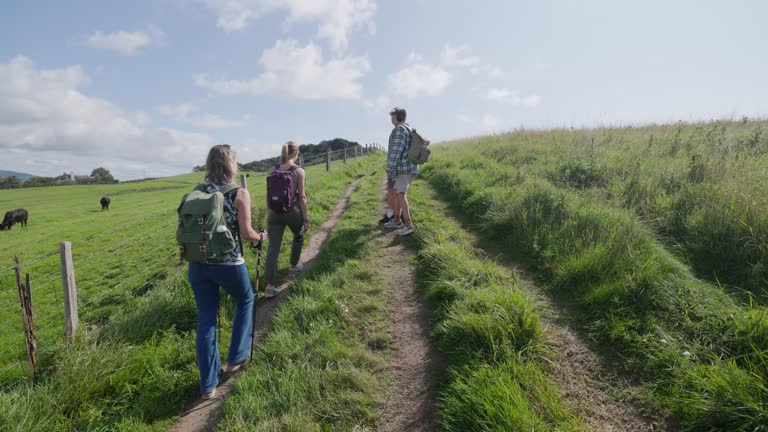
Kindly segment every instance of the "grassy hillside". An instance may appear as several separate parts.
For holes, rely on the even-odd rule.
[[[620,366],[647,385],[649,403],[669,411],[684,430],[764,430],[768,425],[766,381],[768,377],[766,309],[758,304],[766,303],[768,254],[768,122],[741,121],[581,131],[524,131],[439,145],[424,172],[429,181],[472,221],[472,225],[529,268],[548,285],[551,294],[558,302],[578,306],[582,330],[600,342]]]
[[[0,191],[0,210],[22,207],[30,211],[29,227],[23,229],[17,225],[10,231],[0,231],[0,312],[9,317],[0,324],[0,385],[10,383],[28,375],[23,333],[19,315],[12,256],[19,255],[24,272],[30,272],[38,347],[44,351],[63,337],[63,306],[60,269],[59,242],[66,240],[71,241],[79,296],[80,319],[84,328],[107,323],[114,314],[128,307],[144,294],[152,290],[178,266],[178,249],[175,241],[176,209],[182,196],[202,180],[204,173],[192,173],[179,176],[129,184],[74,186]],[[324,166],[308,167],[307,189],[310,196],[310,215],[318,226],[343,192],[343,183],[353,171],[342,170],[342,163],[334,163],[329,177]],[[248,180],[253,204],[263,207],[265,189],[264,174],[252,173]],[[100,211],[99,198],[105,194],[113,198],[109,211]],[[348,164],[350,170],[360,169],[366,162]]]

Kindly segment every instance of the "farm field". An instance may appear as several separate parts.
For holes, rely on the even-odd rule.
[[[3,319],[2,349],[3,391],[0,396],[2,430],[11,424],[18,430],[64,430],[109,426],[132,430],[140,424],[167,423],[168,417],[179,413],[185,400],[194,397],[197,379],[194,364],[194,333],[195,309],[183,266],[179,266],[175,242],[175,209],[182,195],[202,179],[202,174],[196,173],[145,182],[103,186],[63,187],[2,191],[0,200],[30,210],[30,224],[25,230],[16,225],[12,231],[4,231],[1,256],[20,255],[24,272],[30,271],[38,352],[38,374],[33,382],[25,383],[29,377],[13,273],[3,273]],[[307,191],[310,197],[310,236],[326,218],[350,181],[357,176],[370,173],[373,166],[369,157],[347,163],[334,162],[328,174],[322,166],[308,167]],[[75,343],[69,347],[64,342],[63,306],[57,242],[67,239],[72,241],[78,289],[81,326]],[[248,180],[254,205],[263,204],[263,174],[252,173]],[[113,197],[109,211],[100,212],[98,197],[107,194]],[[222,339],[228,340],[229,313],[225,311]],[[288,254],[281,254],[281,275],[285,274]],[[251,268],[256,258],[247,252],[246,260]],[[30,416],[28,411],[36,409],[40,416]],[[48,405],[60,398],[55,408]],[[263,218],[263,211],[254,214]]]
[[[768,370],[768,330],[766,317],[768,245],[768,122],[745,120],[591,130],[524,131],[441,144],[422,175],[449,202],[471,230],[480,234],[507,258],[525,267],[554,302],[574,311],[573,323],[585,338],[595,340],[605,359],[643,386],[639,395],[645,405],[668,415],[671,430],[753,431],[768,428],[766,407]]]
[[[333,430],[392,431],[418,420],[429,430],[462,431],[556,430],[757,431],[768,428],[768,271],[768,122],[745,120],[588,130],[522,131],[437,144],[410,194],[416,233],[401,239],[375,225],[381,211],[384,156],[380,154],[331,169],[309,168],[312,229],[326,218],[352,178],[361,181],[313,266],[280,303],[249,367],[239,376],[214,428],[223,431]],[[19,347],[2,361],[10,367],[0,398],[0,425],[12,430],[53,429],[166,430],[195,396],[197,374],[194,362],[194,303],[175,253],[173,203],[199,179],[193,174],[148,182],[113,186],[111,213],[98,211],[98,197],[105,191],[70,191],[79,207],[67,221],[56,218],[56,208],[66,207],[64,197],[43,189],[53,208],[27,201],[31,216],[27,233],[15,226],[12,235],[31,234],[37,212],[55,230],[30,240],[39,244],[24,265],[56,279],[35,313],[45,322],[46,313],[56,325],[40,337],[41,373],[29,383],[20,328],[7,334]],[[96,276],[83,278],[81,302],[84,330],[71,348],[64,343],[57,253],[42,259],[69,230],[80,234],[72,239],[80,287],[79,260],[92,263]],[[392,290],[407,290],[399,299],[426,307],[419,325],[432,349],[424,354],[431,369],[423,392],[406,392],[400,355],[412,347],[400,331]],[[393,405],[419,407],[407,420],[393,412]],[[133,202],[131,216],[120,216],[120,193]],[[19,316],[13,285],[6,314]],[[136,248],[122,246],[131,236],[148,239]],[[408,250],[408,257],[394,261],[391,252]],[[229,315],[225,312],[223,341],[228,340]],[[145,252],[152,247],[162,250],[163,260]],[[261,177],[253,173],[248,184],[261,184]],[[264,190],[251,188],[256,204]],[[0,198],[23,203],[21,195]],[[136,281],[119,284],[137,273]]]

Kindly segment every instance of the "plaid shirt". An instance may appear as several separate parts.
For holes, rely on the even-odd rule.
[[[403,125],[393,128],[389,138],[388,149],[388,155],[386,169],[392,172],[393,177],[402,174],[418,174],[418,166],[407,159],[407,152],[410,145],[411,138],[410,131]]]

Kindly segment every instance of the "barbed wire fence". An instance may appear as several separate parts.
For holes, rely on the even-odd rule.
[[[7,317],[0,326],[0,389],[35,373],[38,344],[48,345],[64,338],[73,341],[79,322],[79,312],[89,312],[121,303],[110,299],[126,299],[145,290],[144,295],[152,291],[145,288],[168,274],[175,262],[179,263],[173,227],[178,222],[172,206],[123,224],[89,235],[78,240],[61,242],[58,250],[46,252],[23,261],[14,255],[14,265],[0,268],[0,284],[16,285],[16,289],[0,289],[0,313]],[[384,150],[383,146],[374,143],[335,150],[306,160],[302,156],[298,162],[303,167],[326,164],[326,170],[330,171],[332,162],[344,162]],[[120,236],[122,232],[131,232],[130,236],[121,236],[119,240],[106,242],[105,238]],[[14,305],[19,305],[21,320],[11,319],[16,314]],[[80,276],[76,282],[75,268]],[[40,311],[35,316],[32,307]],[[245,186],[245,175],[242,180]]]

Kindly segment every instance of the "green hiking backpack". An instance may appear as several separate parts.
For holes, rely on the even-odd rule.
[[[405,125],[402,125],[410,132],[411,141],[407,153],[407,157],[410,162],[418,165],[427,162],[431,152],[429,147],[430,141],[419,134],[416,129],[412,129]]]
[[[178,226],[176,234],[176,239],[180,246],[180,253],[181,259],[193,263],[221,263],[227,255],[236,248],[236,233],[232,233],[227,225],[224,210],[224,195],[239,188],[233,184],[221,186],[218,191],[211,193],[206,192],[208,184],[200,184],[191,192],[185,194],[178,208]]]

